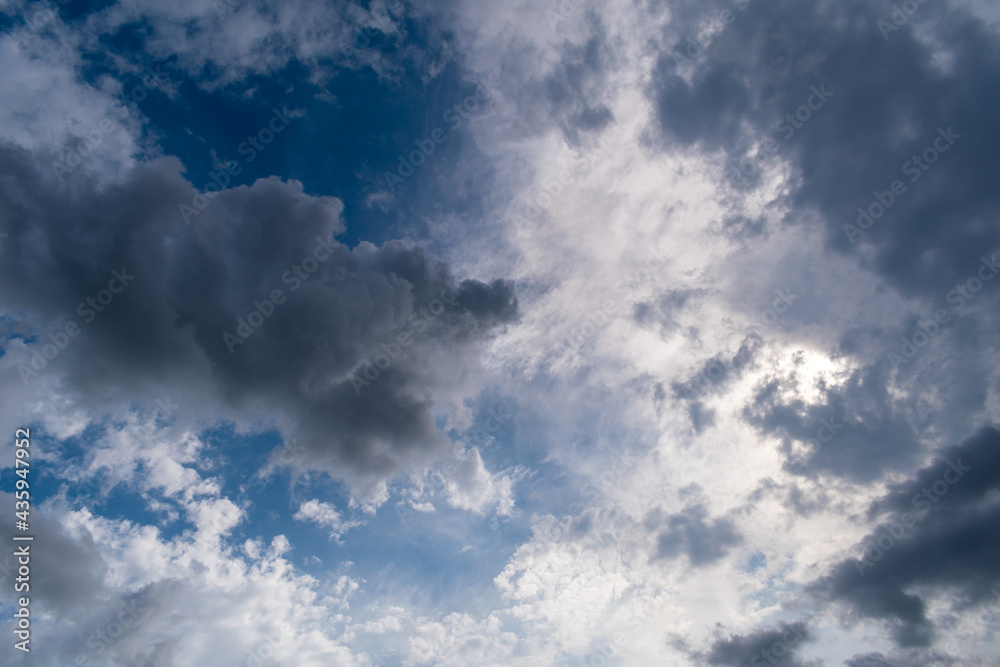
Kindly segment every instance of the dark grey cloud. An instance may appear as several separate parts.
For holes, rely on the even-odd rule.
[[[856,655],[844,662],[845,667],[961,667],[969,665],[989,665],[995,662],[994,656],[984,654],[975,646],[965,646],[966,655],[962,658],[956,657],[948,652],[934,649],[902,649],[894,651],[888,655],[878,652],[873,652]]]
[[[697,398],[722,391],[730,383],[738,379],[744,370],[751,368],[757,353],[763,341],[759,334],[751,333],[745,337],[738,350],[732,355],[719,354],[710,359],[686,382],[672,382],[672,389],[675,397],[685,399]]]
[[[303,194],[300,184],[272,178],[218,193],[208,207],[186,226],[177,205],[191,203],[195,193],[175,158],[140,165],[120,182],[98,185],[81,172],[62,184],[23,150],[5,146],[0,147],[0,230],[8,235],[0,249],[0,305],[19,319],[21,328],[38,335],[34,350],[48,342],[48,334],[73,319],[82,329],[42,373],[63,376],[66,390],[96,410],[121,401],[141,402],[153,396],[184,396],[186,405],[220,409],[276,425],[306,449],[306,463],[327,467],[339,477],[384,479],[445,452],[449,442],[434,424],[435,397],[469,372],[484,340],[518,317],[517,299],[511,282],[455,281],[447,265],[423,249],[394,240],[379,248],[364,242],[352,250],[334,238],[344,230],[339,200]],[[90,314],[76,305],[107,288],[114,271],[135,275],[102,311]],[[245,341],[238,337],[240,318],[255,328]],[[274,290],[282,290],[281,303],[268,303]],[[15,372],[8,382],[21,383]]]
[[[743,539],[732,521],[726,518],[710,519],[704,506],[699,504],[686,509],[680,513],[663,517],[658,509],[644,520],[648,529],[662,529],[657,538],[657,549],[654,559],[675,559],[682,556],[687,556],[691,565],[697,567],[709,565],[722,558],[734,547],[742,543]]]
[[[848,621],[872,618],[885,624],[899,647],[928,647],[945,632],[935,627],[928,613],[929,600],[944,594],[953,612],[983,607],[994,600],[991,592],[1000,582],[1000,538],[994,529],[1000,522],[1000,431],[988,426],[960,445],[949,447],[906,481],[893,486],[886,495],[872,504],[871,515],[888,517],[856,547],[857,558],[849,558],[835,565],[830,573],[810,586],[810,591],[821,599],[844,604]]]
[[[894,667],[893,663],[887,662],[883,654],[875,652],[862,655],[857,655],[849,659],[844,662],[845,667]]]
[[[706,407],[701,401],[694,400],[689,403],[688,412],[689,419],[691,420],[692,426],[696,433],[702,433],[705,429],[715,425],[715,410]]]
[[[659,116],[660,128],[672,141],[685,145],[695,144],[710,150],[732,145],[740,137],[742,116],[752,109],[749,92],[739,79],[737,71],[715,68],[708,71],[692,87],[679,74],[672,60],[661,58],[653,72],[654,79],[657,85],[655,103]],[[707,108],[721,110],[714,113],[706,113]]]
[[[939,330],[929,343],[900,365],[890,356],[901,352],[904,336],[912,340],[923,317],[906,318],[900,327],[857,326],[846,323],[832,358],[845,356],[862,363],[836,386],[823,381],[816,385],[821,397],[807,401],[793,397],[799,371],[774,374],[756,388],[752,402],[744,408],[744,418],[765,434],[781,438],[786,471],[805,476],[833,475],[855,482],[871,481],[890,471],[906,472],[913,469],[926,447],[922,434],[931,426],[940,437],[962,439],[970,436],[969,424],[977,421],[988,407],[991,384],[996,385],[995,368],[982,360],[995,357],[998,347],[994,333],[998,315],[984,310],[959,314]],[[808,443],[812,451],[804,453],[796,447]],[[927,391],[934,387],[934,401],[928,401]]]
[[[851,257],[883,284],[918,302],[922,317],[863,330],[842,322],[824,324],[846,327],[836,354],[850,355],[863,363],[842,388],[819,387],[824,398],[815,405],[779,397],[789,388],[780,378],[761,386],[744,416],[765,434],[782,438],[787,470],[804,475],[837,475],[852,481],[872,481],[889,471],[910,471],[923,451],[918,433],[930,425],[952,438],[967,437],[969,424],[985,408],[994,369],[982,360],[996,353],[1000,292],[990,283],[958,310],[952,290],[976,277],[981,263],[1000,248],[1000,228],[994,222],[1000,209],[1000,192],[989,178],[996,171],[1000,129],[986,110],[997,104],[1000,63],[995,34],[959,3],[924,3],[904,27],[885,38],[878,24],[893,8],[862,2],[800,4],[784,0],[770,2],[721,0],[709,3],[676,2],[660,45],[648,93],[655,109],[649,141],[664,151],[699,149],[719,157],[726,182],[720,193],[732,211],[723,219],[744,220],[743,197],[758,196],[761,170],[786,164],[788,194],[771,203],[788,209],[786,225],[818,225],[829,250]],[[947,309],[951,319],[913,361],[884,363],[935,309]],[[906,186],[883,215],[852,245],[844,226],[856,223],[858,207],[877,201],[896,179]],[[712,422],[688,382],[675,385],[697,430]],[[914,181],[912,157],[935,144],[949,147]],[[816,447],[804,457],[796,453],[796,444],[812,441]],[[921,394],[928,386],[939,388],[932,406]],[[772,158],[761,147],[770,139],[776,147]],[[844,425],[831,435],[824,419]],[[803,107],[808,120],[787,119]],[[750,175],[733,177],[742,164]],[[820,301],[803,289],[805,302]]]
[[[789,223],[801,224],[800,209],[817,210],[830,249],[853,256],[905,295],[936,297],[967,277],[984,253],[1000,249],[1000,227],[994,224],[1000,201],[994,177],[1000,146],[1000,130],[991,111],[1000,101],[1000,92],[994,84],[1000,73],[995,33],[958,2],[923,3],[905,27],[884,38],[877,21],[888,18],[891,6],[858,1],[802,4],[783,0],[774,2],[713,3],[693,14],[689,4],[674,17],[653,74],[649,95],[655,106],[654,127],[662,147],[691,146],[725,150],[728,171],[750,157],[754,142],[771,136],[779,143],[775,156],[792,166]],[[857,206],[866,206],[898,178],[907,189],[864,235],[874,252],[860,255],[845,234],[844,224],[855,223]],[[949,127],[960,136],[916,181],[902,171],[905,162],[928,147]],[[735,14],[692,60],[674,49],[698,33],[699,22],[727,8]],[[813,87],[825,86],[834,94],[798,128],[777,123],[809,102]],[[730,196],[753,184],[730,187]],[[988,298],[995,304],[999,291]]]
[[[856,481],[871,481],[880,477],[887,470],[906,470],[921,452],[906,404],[894,398],[888,390],[889,363],[882,362],[854,371],[840,387],[820,383],[821,400],[809,404],[799,398],[782,398],[793,385],[795,377],[770,377],[757,387],[751,404],[744,408],[744,418],[763,433],[783,438],[782,452],[785,457],[785,469],[793,473],[807,475],[830,474]],[[796,454],[793,441],[809,444],[813,449],[807,454]]]
[[[707,653],[696,656],[708,664],[723,667],[744,667],[749,664],[759,667],[777,664],[789,667],[804,667],[809,664],[795,656],[804,643],[814,639],[805,623],[797,622],[763,629],[744,635],[734,635],[714,642]]]
[[[951,503],[969,504],[977,502],[1000,484],[1000,433],[994,427],[985,427],[964,443],[950,446],[941,450],[927,467],[920,469],[911,479],[892,485],[884,497],[873,503],[869,511],[869,519],[886,514],[914,511],[912,499],[947,474],[949,478],[955,478],[957,473],[946,473],[956,467],[961,468],[960,483],[949,484],[948,499]]]

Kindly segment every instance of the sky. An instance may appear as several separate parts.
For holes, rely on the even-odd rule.
[[[0,432],[0,656],[11,667],[611,666],[894,667],[1000,664],[1000,202],[1000,6],[989,0],[578,0],[305,2],[301,0],[0,0]]]

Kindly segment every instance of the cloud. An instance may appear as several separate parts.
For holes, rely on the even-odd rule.
[[[298,665],[321,665],[331,660],[344,665],[372,664],[342,645],[343,617],[333,612],[353,593],[349,586],[329,587],[322,601],[317,592],[322,582],[296,571],[285,555],[291,546],[281,534],[268,544],[247,542],[241,550],[217,539],[219,524],[199,522],[197,531],[167,539],[156,528],[94,516],[88,510],[68,511],[52,506],[48,519],[77,536],[53,541],[40,512],[31,513],[38,523],[32,569],[33,612],[40,609],[58,610],[60,621],[57,627],[37,620],[32,627],[32,654],[13,655],[11,665],[45,664],[170,665],[181,663],[202,664],[249,664],[294,651]],[[203,519],[230,501],[215,499],[204,505]],[[94,567],[95,544],[99,544],[104,567]],[[11,633],[12,622],[5,620],[3,630]],[[11,596],[5,586],[3,598]]]
[[[854,0],[803,6],[789,1],[562,4],[557,27],[546,19],[546,6],[512,3],[374,3],[333,7],[253,1],[153,6],[145,1],[73,14],[72,38],[43,61],[43,48],[3,59],[31,93],[30,104],[8,97],[11,138],[34,153],[0,151],[0,423],[38,418],[60,441],[53,451],[87,452],[63,472],[74,485],[93,480],[97,501],[134,492],[146,503],[134,516],[125,501],[87,507],[88,495],[65,491],[48,509],[68,556],[90,564],[98,578],[80,583],[88,609],[67,590],[58,635],[38,635],[54,664],[70,659],[133,600],[153,610],[122,640],[107,649],[113,664],[243,663],[288,627],[296,664],[769,664],[792,627],[814,642],[788,645],[778,664],[990,664],[982,613],[995,580],[996,545],[983,526],[996,525],[997,281],[968,300],[919,355],[897,367],[887,358],[995,248],[996,23],[975,20],[977,0],[930,3],[886,41],[879,32],[880,7]],[[81,170],[57,184],[44,145],[59,113],[76,105],[84,127],[106,114],[115,83],[99,77],[102,95],[76,80],[89,80],[92,62],[124,73],[137,64],[116,53],[119,40],[138,45],[137,60],[165,58],[183,103],[258,98],[320,84],[337,93],[321,112],[348,124],[365,165],[315,179],[316,157],[295,153],[303,185],[273,177],[196,200],[208,206],[185,225],[177,206],[196,197],[181,164],[197,169],[197,157],[149,159],[161,149],[132,122]],[[339,536],[350,523],[329,499],[326,475],[301,475],[289,487],[309,494],[269,506],[273,495],[225,498],[230,465],[252,445],[224,445],[201,430],[234,421],[239,435],[277,429],[287,446],[258,473],[319,468],[351,484],[353,502],[369,502],[366,529],[333,546],[300,521]],[[357,212],[352,204],[377,199],[363,183],[438,116],[457,80],[499,70],[497,95],[392,205]],[[514,423],[472,448],[460,441],[485,381],[521,404]],[[399,81],[435,85],[405,90],[407,114],[378,127],[337,114],[361,110]],[[339,571],[321,583],[302,573],[323,564],[316,554],[364,553],[372,584]],[[396,216],[406,238],[428,239],[437,256],[411,242],[357,243],[362,226]],[[912,184],[902,164],[939,138],[938,127],[962,135]],[[183,397],[167,433],[132,423],[163,396]],[[420,515],[421,548],[413,559],[400,539],[397,511],[408,501]],[[896,177],[906,192],[855,239],[857,207],[888,199]],[[931,507],[897,539],[902,514],[929,488]],[[419,582],[400,594],[397,557],[420,562]],[[101,296],[112,300],[85,323],[76,304]],[[777,290],[794,289],[796,303],[766,314]],[[273,535],[271,517],[294,515],[288,538]],[[136,276],[111,297],[112,271]],[[947,461],[971,467],[954,485]],[[19,367],[45,366],[24,384]],[[814,89],[833,92],[815,109]]]
[[[908,26],[885,41],[877,26],[883,14],[868,2],[801,5],[784,2],[750,2],[696,59],[684,59],[664,47],[660,52],[648,95],[655,106],[654,124],[663,147],[698,144],[708,150],[724,149],[727,176],[746,158],[758,159],[762,137],[793,131],[777,158],[791,168],[787,201],[795,210],[814,209],[822,215],[814,224],[820,224],[829,249],[852,256],[905,295],[928,299],[948,290],[977,264],[983,251],[1000,247],[1000,231],[990,221],[1000,208],[997,192],[988,175],[1000,147],[1000,129],[985,110],[996,105],[999,93],[989,83],[1000,75],[1000,58],[991,46],[996,36],[966,7],[953,3],[921,7]],[[865,254],[850,242],[843,225],[856,223],[858,206],[866,207],[895,180],[901,180],[908,190],[864,236]],[[812,86],[827,85],[834,95],[806,121],[794,120],[798,128],[783,120],[808,102]],[[917,168],[911,160],[938,141],[938,163]],[[696,32],[693,21],[685,23],[682,17],[670,27],[675,40]],[[961,135],[942,153],[939,127]]]
[[[496,618],[478,620],[466,614],[452,613],[438,621],[422,618],[416,619],[413,636],[409,641],[409,658],[413,664],[467,665],[472,664],[509,664],[518,639],[517,634],[502,631],[501,622]]]
[[[810,585],[810,590],[823,599],[844,604],[850,619],[871,618],[886,624],[899,648],[930,646],[939,633],[930,609],[940,603],[953,613],[982,606],[994,600],[989,590],[1000,581],[1000,539],[993,528],[1000,519],[1000,431],[988,426],[961,444],[945,449],[927,465],[872,504],[871,513],[879,517],[888,511],[891,515],[854,548],[859,557],[839,561],[828,575]]]
[[[303,2],[286,2],[238,0],[216,0],[212,2],[180,3],[169,7],[153,2],[117,3],[86,14],[83,18],[86,35],[116,35],[128,31],[144,52],[161,59],[171,58],[203,87],[208,89],[238,84],[255,74],[272,74],[295,62],[309,66],[312,78],[318,81],[333,76],[336,66],[357,68],[372,67],[381,77],[398,77],[406,67],[422,67],[441,58],[445,48],[435,49],[436,40],[428,40],[427,51],[416,46],[417,37],[408,33],[420,16],[399,2],[375,2],[366,8],[353,4],[318,6]],[[105,50],[103,45],[89,43],[90,49]]]
[[[597,132],[607,127],[614,119],[613,113],[605,101],[601,99],[609,69],[609,62],[615,55],[609,44],[607,31],[596,14],[590,14],[589,21],[590,37],[582,44],[566,43],[562,51],[560,62],[545,79],[542,85],[549,108],[543,117],[549,122],[558,122],[568,142],[572,145],[580,144],[583,134]]]
[[[658,535],[655,559],[673,559],[685,554],[693,567],[701,567],[712,564],[722,558],[734,547],[744,541],[731,520],[723,518],[709,520],[706,507],[698,505],[662,519],[655,513],[647,518],[647,526],[653,527],[665,524],[665,529]]]
[[[314,499],[301,504],[297,512],[293,515],[293,519],[304,521],[310,521],[330,530],[330,538],[338,540],[347,530],[364,524],[364,521],[352,521],[344,522],[340,514],[333,505]]]
[[[865,655],[857,655],[844,662],[845,667],[891,667],[891,663],[885,661],[882,653],[869,653]]]
[[[369,489],[407,470],[419,470],[446,453],[450,443],[434,423],[494,332],[518,319],[518,306],[512,282],[455,281],[447,265],[425,250],[395,240],[379,248],[364,242],[352,250],[335,239],[345,229],[339,199],[305,195],[300,183],[272,178],[216,193],[206,209],[186,225],[178,209],[196,195],[176,159],[166,158],[139,165],[122,181],[97,189],[82,170],[62,185],[22,149],[0,145],[2,178],[11,185],[0,197],[0,218],[6,238],[0,250],[1,307],[16,316],[20,332],[38,337],[38,345],[17,348],[2,360],[9,386],[47,387],[99,413],[125,401],[147,402],[164,395],[179,396],[209,420],[222,416],[277,426],[305,450],[293,466],[322,468]],[[46,344],[60,348],[51,360],[40,355]],[[72,338],[64,333],[71,321],[78,327]]]
[[[35,510],[30,515],[31,536],[35,539],[29,546],[31,550],[29,591],[41,604],[62,614],[69,613],[80,605],[84,606],[101,592],[104,577],[108,571],[108,564],[102,556],[101,547],[90,533],[72,526],[65,526],[48,512]],[[4,592],[14,595],[18,564],[16,556],[3,562],[4,568],[2,575]],[[0,495],[2,507],[14,515],[15,495],[5,493]],[[10,527],[4,530],[4,540],[10,544],[21,545],[10,540],[16,534]]]
[[[818,388],[820,398],[812,403],[796,394],[796,377],[772,378],[758,384],[751,403],[743,411],[746,420],[766,434],[782,436],[784,443],[782,449],[788,471],[799,474],[830,474],[858,481],[870,481],[879,477],[887,470],[900,469],[914,462],[919,453],[919,443],[910,421],[906,403],[897,399],[889,389],[889,363],[882,362],[865,368],[854,370],[843,384],[831,386],[820,380]],[[792,447],[793,440],[808,444],[808,451],[801,452]]]
[[[704,364],[702,368],[690,379],[683,382],[678,380],[671,383],[672,397],[688,402],[688,413],[693,427],[698,434],[715,423],[715,411],[706,406],[703,399],[708,396],[722,393],[744,374],[752,366],[755,357],[762,344],[762,338],[757,334],[750,334],[742,342],[738,351],[728,359],[723,355],[719,354]],[[663,401],[666,397],[661,383],[655,387],[655,395],[658,401]]]
[[[806,667],[808,663],[799,659],[796,654],[801,648],[801,643],[814,639],[804,623],[799,622],[756,631],[745,635],[734,635],[726,639],[720,639],[713,643],[707,654],[693,656],[710,664],[725,667],[742,667],[748,664],[756,666],[779,664],[791,667]]]

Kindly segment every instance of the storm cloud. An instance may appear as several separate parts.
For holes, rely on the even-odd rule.
[[[189,403],[219,406],[249,419],[274,424],[306,450],[306,463],[356,479],[383,480],[446,454],[449,442],[434,424],[436,394],[470,370],[484,342],[497,330],[516,321],[519,312],[513,285],[507,281],[456,283],[447,265],[424,249],[393,240],[378,248],[364,241],[352,250],[335,239],[344,229],[342,204],[336,198],[307,196],[299,183],[271,178],[199,198],[173,157],[138,166],[125,181],[101,188],[82,171],[62,183],[22,149],[0,146],[0,227],[6,235],[0,268],[3,309],[17,314],[17,331],[28,343],[21,363],[10,367],[10,387],[57,377],[79,402],[97,409],[121,400],[143,401],[164,393],[189,397]],[[195,201],[205,209],[186,223],[179,205]]]

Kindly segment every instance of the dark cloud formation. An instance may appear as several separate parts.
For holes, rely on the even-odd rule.
[[[902,28],[888,32],[879,23],[893,11],[866,2],[822,3],[741,1],[675,4],[647,94],[654,103],[653,136],[661,149],[694,148],[721,155],[725,184],[722,189],[734,220],[743,217],[743,196],[759,197],[760,174],[781,164],[789,169],[788,194],[771,203],[788,208],[787,224],[820,225],[828,248],[851,257],[889,286],[919,303],[920,317],[873,331],[846,330],[834,354],[850,355],[864,364],[840,389],[820,387],[825,399],[813,405],[783,398],[781,380],[763,386],[744,415],[764,433],[783,437],[788,471],[808,475],[838,475],[853,481],[872,481],[890,470],[909,471],[922,451],[917,429],[931,423],[951,437],[966,437],[968,424],[986,406],[992,369],[981,360],[995,352],[1000,296],[988,268],[1000,246],[1000,193],[991,179],[1000,153],[1000,129],[987,111],[996,104],[1000,61],[995,34],[958,2],[923,4]],[[927,346],[920,326],[935,311],[946,313],[948,323],[936,328]],[[712,422],[696,398],[688,398],[691,422],[699,429]],[[940,388],[930,416],[923,391],[931,385]],[[795,442],[814,442],[811,454],[796,454]],[[858,206],[872,219],[858,224]],[[916,359],[903,358],[903,350],[917,350]],[[901,394],[887,389],[894,384],[909,389]],[[904,190],[891,191],[895,180]]]
[[[689,417],[696,432],[701,433],[703,429],[712,426],[715,420],[714,411],[704,406],[703,398],[722,391],[739,377],[747,369],[752,366],[757,352],[762,343],[762,338],[756,333],[752,333],[745,338],[737,352],[731,356],[718,355],[707,361],[701,369],[689,379],[683,382],[677,381],[670,384],[674,398],[687,403]],[[659,385],[654,396],[662,396],[663,392]]]
[[[975,662],[964,661],[935,650],[903,650],[887,656],[877,652],[856,655],[844,662],[845,667],[958,667],[962,665],[984,665],[991,664],[992,658],[984,658]]]
[[[753,402],[744,409],[744,418],[766,434],[783,438],[782,451],[786,458],[785,469],[791,472],[805,475],[830,474],[865,483],[878,478],[888,469],[904,469],[914,462],[920,451],[907,406],[892,397],[888,389],[889,363],[879,363],[853,372],[843,385],[832,387],[820,382],[821,399],[813,404],[798,398],[785,398],[796,377],[772,377],[757,388]],[[811,451],[797,454],[792,442],[809,443]]]
[[[837,564],[828,575],[810,586],[811,592],[823,599],[845,605],[849,619],[876,619],[886,624],[899,647],[927,647],[941,634],[928,615],[928,601],[946,592],[953,612],[981,607],[994,599],[991,592],[1000,582],[1000,539],[995,530],[1000,521],[1000,431],[988,426],[963,443],[948,448],[908,480],[892,487],[887,494],[872,505],[871,515],[885,517],[881,524],[857,546],[858,558],[850,558]]]
[[[978,311],[957,315],[934,336],[912,359],[898,365],[891,355],[902,354],[904,339],[926,340],[917,318],[908,318],[900,329],[847,328],[832,356],[849,356],[863,364],[832,385],[821,378],[815,386],[820,398],[808,401],[798,398],[793,387],[801,380],[798,369],[786,374],[776,373],[756,388],[752,401],[744,408],[743,417],[766,435],[781,438],[786,472],[811,477],[822,475],[841,477],[852,482],[870,482],[891,471],[910,472],[930,445],[921,434],[933,427],[935,433],[960,440],[970,435],[969,424],[978,421],[987,405],[994,369],[982,360],[995,356],[997,313]],[[927,400],[933,387],[933,400]]]
[[[804,623],[799,622],[761,630],[745,635],[734,635],[726,639],[717,640],[706,654],[696,656],[708,664],[723,667],[743,667],[750,665],[761,667],[780,663],[788,667],[804,667],[809,664],[797,658],[796,653],[803,643],[811,640],[812,636]]]
[[[742,543],[743,539],[730,519],[724,518],[709,519],[707,511],[704,506],[699,504],[677,514],[663,517],[658,509],[645,519],[646,528],[653,529],[664,528],[657,537],[657,549],[654,559],[673,559],[683,556],[687,556],[691,565],[697,567],[709,565],[723,557],[734,547]]]
[[[672,34],[660,54],[649,93],[656,107],[655,125],[663,146],[695,146],[726,151],[727,175],[744,162],[751,177],[778,158],[794,168],[790,200],[793,210],[819,210],[830,248],[854,256],[857,252],[843,226],[857,222],[859,205],[866,208],[897,179],[906,188],[863,235],[872,252],[857,259],[906,295],[936,297],[971,275],[984,252],[1000,250],[1000,228],[994,222],[1000,209],[1000,196],[994,177],[1000,146],[1000,130],[992,111],[1000,101],[1000,58],[994,33],[958,3],[923,3],[904,27],[885,36],[878,22],[887,19],[892,8],[857,0],[835,3],[800,3],[784,1],[719,3],[702,8],[696,19],[680,10],[671,25]],[[730,9],[735,17],[686,57],[684,43],[713,10]],[[756,146],[767,137],[776,140],[775,158],[761,157]],[[936,144],[937,157],[930,151],[923,167],[911,160]],[[728,179],[735,190],[753,187],[749,179]],[[803,107],[802,120],[785,118]],[[824,85],[824,101],[814,95]]]
[[[716,393],[724,389],[727,384],[737,379],[744,370],[750,368],[762,343],[761,337],[754,332],[745,337],[738,350],[730,356],[720,354],[707,361],[699,371],[690,379],[686,382],[673,382],[672,389],[675,397],[685,399],[697,398],[706,395]]]
[[[906,649],[894,651],[888,655],[878,652],[873,652],[856,655],[844,662],[845,667],[959,667],[991,665],[995,663],[995,657],[977,652],[974,647],[967,647],[968,652],[964,658],[958,658],[949,653],[934,649]]]
[[[946,473],[954,465],[963,468],[959,477],[961,483],[949,483],[948,499],[949,503],[969,504],[978,502],[1000,484],[1000,433],[994,427],[985,427],[964,443],[943,448],[928,466],[920,470],[909,480],[893,485],[884,497],[871,505],[868,518],[876,518],[880,515],[913,511],[912,499],[924,489],[932,486],[946,474],[955,480],[957,473]]]
[[[813,478],[828,476],[870,484],[893,472],[912,475],[872,506],[869,518],[881,523],[857,548],[858,557],[844,560],[809,589],[822,603],[837,602],[846,612],[846,621],[873,620],[885,625],[901,652],[886,662],[877,654],[855,656],[848,664],[948,664],[947,658],[928,649],[947,632],[930,618],[930,602],[946,601],[955,612],[982,607],[998,581],[997,486],[1000,481],[1000,433],[987,427],[968,439],[971,424],[981,423],[996,369],[987,361],[995,355],[998,305],[993,255],[1000,249],[1000,192],[995,185],[1000,129],[992,112],[1000,98],[1000,58],[995,31],[959,2],[912,3],[912,15],[894,26],[890,14],[904,4],[860,2],[812,3],[742,1],[675,4],[647,93],[655,108],[650,137],[662,150],[701,150],[716,157],[725,182],[720,189],[732,220],[745,220],[744,201],[762,194],[763,174],[788,169],[782,192],[771,204],[788,210],[785,224],[816,226],[829,250],[851,258],[879,282],[914,303],[921,314],[899,325],[889,317],[883,327],[845,329],[832,356],[848,355],[861,364],[833,384],[817,380],[818,401],[798,398],[799,369],[762,381],[742,416],[765,435],[781,438],[786,471]],[[965,439],[962,445],[941,449],[929,464],[915,472],[940,434]],[[949,321],[930,334],[916,333],[929,314],[945,309]],[[697,401],[685,383],[674,388],[679,397]]]
[[[0,249],[0,307],[18,316],[22,329],[39,337],[31,351],[37,351],[71,320],[81,329],[41,373],[63,376],[65,389],[93,407],[169,393],[192,405],[212,406],[275,424],[306,449],[308,462],[335,470],[338,477],[384,479],[443,452],[449,441],[434,425],[435,396],[467,374],[484,339],[519,316],[513,285],[507,281],[455,283],[448,266],[426,251],[395,241],[378,248],[363,242],[352,250],[334,238],[344,230],[340,200],[305,195],[300,184],[272,178],[214,194],[205,209],[185,224],[178,205],[193,205],[196,194],[174,157],[140,165],[119,182],[98,185],[81,172],[61,184],[21,149],[0,146],[0,229],[8,235]],[[11,384],[22,382],[12,370]]]
[[[653,73],[657,84],[655,103],[660,116],[661,128],[671,139],[684,145],[698,144],[708,149],[714,149],[735,144],[741,132],[741,116],[751,109],[749,94],[734,70],[713,69],[705,73],[695,86],[688,85],[668,59],[661,59]],[[706,113],[706,109],[724,109],[726,113]]]

